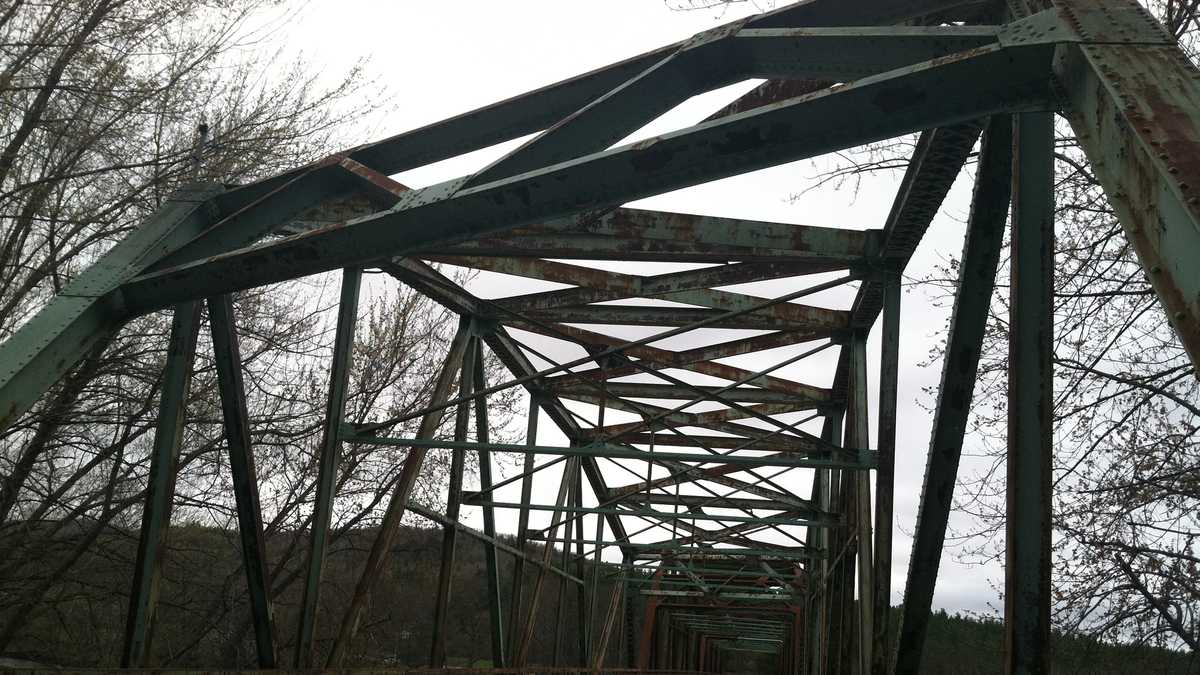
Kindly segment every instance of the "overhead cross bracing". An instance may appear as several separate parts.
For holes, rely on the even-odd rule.
[[[313,667],[317,628],[337,636],[324,664],[344,663],[406,511],[420,514],[445,528],[431,663],[443,665],[451,565],[460,535],[484,542],[493,664],[525,669],[550,575],[576,586],[583,611],[568,659],[578,667],[610,668],[615,645],[637,669],[721,670],[735,652],[767,653],[780,673],[917,673],[1004,227],[1011,221],[1010,418],[1005,672],[1048,673],[1051,339],[1054,114],[1072,124],[1186,350],[1200,358],[1199,188],[1200,93],[1194,68],[1147,13],[1130,0],[878,0],[854,3],[809,0],[726,25],[625,61],[246,186],[189,185],[58,295],[0,347],[0,424],[11,425],[82,358],[139,314],[170,310],[173,324],[123,652],[124,667],[146,665],[189,377],[205,304],[215,351],[259,665]],[[253,287],[341,269],[342,287],[305,589],[296,626],[278,627],[273,618],[231,294]],[[901,273],[971,154],[977,163],[972,205],[898,635],[889,632]],[[909,133],[920,134],[888,217],[865,231],[828,223],[806,226],[628,208],[636,199]],[[362,272],[376,268],[463,317],[426,408],[412,417],[348,426],[344,412]],[[317,615],[340,448],[345,442],[410,448],[345,617]],[[689,97],[749,78],[767,81],[697,125],[627,145],[616,144]],[[400,172],[533,134],[537,135],[473,174],[415,190],[394,180]],[[490,443],[487,396],[514,387],[527,389],[532,401],[526,444]],[[441,513],[407,503],[429,449],[452,450],[447,509]],[[540,291],[484,293],[454,280],[450,267],[529,280]],[[536,571],[533,585],[499,579],[500,554]],[[517,476],[493,476],[493,453],[522,455]],[[540,445],[536,426],[544,414],[568,442]],[[488,382],[482,363],[491,354],[509,369],[508,380]],[[296,631],[292,659],[277,654],[280,630]],[[467,461],[479,466],[479,490],[462,486]],[[497,530],[515,512],[516,546]],[[535,480],[550,485],[554,500],[533,500]],[[879,324],[880,352],[867,353],[867,334]],[[437,436],[444,415],[454,417],[452,440]],[[481,515],[481,530],[462,524],[464,509]],[[879,395],[871,409],[868,382],[878,368]],[[419,421],[415,437],[393,431],[407,421]]]

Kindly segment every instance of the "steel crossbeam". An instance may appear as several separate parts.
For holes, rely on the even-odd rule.
[[[1130,0],[873,0],[855,3],[808,0],[732,23],[556,84],[239,187],[186,186],[0,345],[0,428],[13,425],[86,355],[101,348],[133,317],[170,308],[174,314],[122,658],[127,668],[149,663],[164,537],[169,523],[201,302],[207,298],[259,664],[275,666],[276,638],[247,412],[230,293],[342,268],[343,282],[295,645],[296,667],[339,666],[356,653],[356,636],[404,513],[415,512],[444,528],[430,663],[446,664],[455,550],[460,533],[484,545],[491,652],[495,666],[529,667],[551,575],[578,586],[578,617],[561,617],[566,585],[560,587],[553,663],[604,668],[617,645],[626,664],[644,669],[718,670],[741,651],[769,655],[784,673],[918,673],[987,312],[1010,205],[1013,212],[1006,673],[1048,673],[1051,399],[1049,283],[1053,273],[1053,115],[1062,114],[1073,127],[1186,351],[1200,363],[1200,162],[1200,77],[1170,38]],[[900,390],[901,276],[984,130],[979,163],[895,654],[889,625],[894,491]],[[885,222],[816,226],[629,208],[633,200],[914,132],[920,136]],[[376,268],[462,318],[427,404],[409,415],[344,425],[362,269]],[[325,664],[314,663],[320,594],[342,444],[408,449],[386,513]],[[690,97],[753,77],[767,80],[697,125],[628,145],[613,145]],[[531,134],[531,138],[474,173],[411,190],[391,175]],[[531,398],[524,442],[492,442],[489,397],[516,387]],[[445,513],[408,502],[430,448],[449,450],[452,458]],[[487,294],[447,273],[448,266],[522,282],[523,293],[490,281]],[[811,364],[826,350],[839,351],[833,377],[810,382]],[[497,452],[524,458],[516,474],[493,476]],[[540,442],[538,419],[548,419],[566,436],[565,445]],[[516,560],[510,591],[501,593],[500,555]],[[853,291],[837,308],[813,298],[834,288]],[[389,435],[398,425],[420,419],[416,438]],[[867,387],[877,358],[880,386],[875,411]],[[578,643],[567,647],[558,627],[577,621]],[[461,524],[464,512],[483,514],[481,533]],[[478,467],[479,489],[464,489],[469,460]],[[882,326],[878,354],[866,348],[875,324]],[[611,263],[675,263],[669,270]],[[549,526],[529,526],[539,512],[549,512]],[[533,499],[557,485],[554,504]],[[489,383],[492,362],[509,374]],[[770,281],[773,294],[741,286]]]

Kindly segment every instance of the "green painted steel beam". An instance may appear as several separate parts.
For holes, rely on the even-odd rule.
[[[993,44],[999,39],[1000,26],[897,26],[875,27],[866,26],[797,28],[745,28],[736,34],[733,47],[744,54],[754,75],[761,78],[812,79],[843,82]]]
[[[1005,646],[1005,673],[1050,673],[1052,533],[1054,402],[1053,354],[1054,350],[1054,275],[1055,139],[1053,114],[1039,113],[1014,116],[1014,160],[1010,256],[1008,432],[1006,473]]]
[[[728,555],[730,560],[735,560],[741,556],[750,558],[775,559],[782,561],[806,561],[812,559],[824,557],[824,553],[818,550],[794,551],[767,548],[755,549],[720,549],[699,547],[675,546],[656,544],[634,545],[641,546],[644,550],[640,553],[635,554],[635,558],[642,559],[655,560],[682,554],[689,554],[693,556],[708,557],[716,555],[723,557]],[[659,551],[669,551],[665,554]]]
[[[805,560],[824,557],[824,552],[817,550],[799,551],[786,548],[770,548],[768,544],[762,543],[763,548],[718,548],[698,546],[688,546],[684,544],[669,542],[653,542],[647,543],[631,542],[619,539],[599,540],[600,548],[622,547],[633,551],[632,556],[637,559],[655,560],[681,554],[696,556],[715,556],[723,558],[727,555],[733,560],[741,556],[756,558],[770,558],[782,560]],[[566,539],[555,537],[548,538],[540,531],[530,531],[527,536],[532,540],[555,543],[564,543]],[[596,541],[588,541],[595,546]]]
[[[553,224],[528,228],[530,233],[581,234],[609,236],[624,240],[634,239],[661,242],[688,242],[716,247],[732,247],[732,251],[762,255],[775,255],[789,262],[860,262],[871,257],[878,244],[879,231],[826,227],[629,208],[618,208],[597,217],[575,219],[565,226]]]
[[[619,440],[622,432],[655,429],[671,429],[681,427],[698,427],[742,437],[748,445],[755,439],[782,441],[791,443],[791,452],[822,455],[842,453],[839,449],[800,429],[790,428],[786,434],[776,430],[762,428],[725,420],[720,417],[730,414],[724,411],[695,413],[682,411],[685,406],[676,406],[671,409],[644,402],[633,402],[618,398],[603,397],[601,388],[596,386],[591,394],[581,392],[573,395],[574,399],[598,405],[605,404],[608,408],[621,410],[649,418],[654,421],[636,422],[595,429],[589,435],[602,434],[601,441],[611,435],[614,440]],[[686,438],[688,434],[671,433],[666,436],[678,436]],[[766,420],[780,426],[785,424],[773,419]],[[791,406],[785,406],[785,410],[772,410],[776,412],[791,411]],[[696,400],[702,399],[703,395],[695,395]],[[664,445],[669,445],[670,441],[664,438]],[[750,374],[753,379],[758,374]]]
[[[341,444],[336,433],[344,418],[358,309],[361,290],[362,270],[358,268],[347,268],[342,271],[337,321],[335,330],[333,357],[330,369],[321,442],[317,462],[318,467],[311,529],[307,556],[305,582],[297,625],[297,635],[293,666],[298,668],[311,667],[313,663],[315,635],[324,565],[329,541],[338,468],[341,464]]]
[[[794,277],[806,273],[809,268],[781,261],[777,258],[767,262],[739,262],[651,276],[621,275],[607,271],[600,279],[591,280],[596,269],[558,262],[553,263],[556,269],[548,270],[542,267],[527,271],[524,263],[535,262],[547,265],[550,261],[528,258],[522,259],[473,256],[438,256],[430,260],[480,269],[502,270],[524,276],[576,285],[572,288],[505,297],[490,302],[501,313],[520,313],[524,311],[585,304],[628,297],[664,297],[677,292]],[[814,331],[789,330],[772,334],[776,340],[790,339],[789,344],[814,339]],[[833,269],[823,265],[822,271]]]
[[[923,64],[873,77],[818,95],[782,103],[658,137],[654,140],[599,153],[463,190],[466,177],[412,192],[390,209],[338,228],[328,228],[139,278],[121,287],[131,308],[146,311],[188,298],[258,286],[415,250],[460,238],[561,217],[586,209],[613,206],[635,199],[939,125],[955,123],[1002,111],[1052,110],[1055,101],[1048,76],[1052,45],[1008,48],[982,48],[959,58]],[[912,95],[920,91],[944,92],[938,97]]]
[[[798,2],[751,18],[746,25],[753,28],[808,26],[857,26],[902,23],[931,16],[937,16],[947,21],[962,21],[974,19],[979,8],[991,5],[990,0],[874,0],[869,4],[840,2],[836,0],[811,0],[807,2]]]
[[[765,593],[761,594],[736,592],[718,593],[711,597],[729,600],[762,601],[791,603],[795,601],[796,597],[784,594]],[[705,593],[700,591],[666,590],[645,589],[639,592],[642,596],[676,597],[706,597]]]
[[[627,446],[603,444],[574,446],[570,447],[491,443],[485,444],[434,439],[403,438],[357,435],[349,428],[343,427],[342,440],[346,442],[403,447],[458,449],[478,450],[481,445],[490,451],[515,453],[532,452],[539,454],[662,462],[691,462],[699,464],[712,464],[750,466],[773,466],[803,468],[816,468],[820,467],[859,470],[868,470],[874,467],[875,453],[870,450],[861,450],[854,453],[847,452],[844,458],[826,459],[804,457],[786,453],[778,453],[760,456],[732,454],[656,453]]]
[[[119,297],[112,292],[120,283],[137,275],[159,256],[181,246],[210,225],[212,216],[207,207],[207,201],[222,190],[219,186],[197,184],[174,192],[163,205],[128,236],[72,281],[42,309],[0,344],[0,429],[7,428],[29,409],[46,390],[65,375],[85,354],[105,343],[127,318]]]
[[[622,498],[622,502],[637,504],[678,505],[685,508],[702,507],[732,507],[754,509],[785,510],[796,510],[794,504],[781,502],[771,499],[736,497],[731,496],[727,497],[715,498],[709,496],[685,494],[676,495],[658,492],[630,494]],[[823,513],[813,505],[811,510],[812,514],[833,515],[830,513]]]
[[[934,414],[923,483],[904,595],[903,611],[898,630],[896,675],[917,675],[921,670],[921,659],[948,522],[986,324],[1009,211],[1012,170],[1012,133],[1010,116],[997,116],[990,122],[983,141],[961,261],[958,288],[951,316],[945,359]]]
[[[724,387],[706,386],[698,386],[700,393],[686,387],[666,384],[632,383],[622,382],[607,382],[604,387],[606,393],[611,396],[641,399],[694,400],[703,395],[744,403],[765,403],[794,405],[794,410],[811,409],[828,402],[828,395],[812,399],[803,398],[792,394],[755,387],[738,387],[730,389]],[[582,394],[593,395],[597,393],[595,386],[577,382],[564,381],[560,383],[553,383],[547,388],[553,393],[569,397],[573,394]],[[663,437],[663,441],[670,441],[669,437]]]
[[[1066,23],[1080,32],[1078,44],[1065,48],[1053,67],[1069,102],[1067,117],[1132,245],[1171,324],[1195,366],[1200,366],[1200,268],[1194,252],[1200,251],[1200,167],[1194,161],[1200,138],[1200,88],[1196,68],[1171,37],[1136,3],[1124,0],[1058,1]]]
[[[199,302],[188,302],[175,307],[162,380],[157,421],[150,461],[150,467],[135,562],[120,663],[123,668],[145,667],[150,650],[158,599],[162,562],[174,499],[179,454],[185,425],[187,402],[194,365],[195,351],[201,319]]]
[[[754,312],[726,319],[719,318],[725,310],[704,308],[658,307],[609,305],[592,305],[584,307],[559,307],[550,309],[526,311],[524,316],[536,321],[579,324],[650,326],[682,326],[702,321],[715,319],[709,325],[714,328],[724,328],[750,330],[803,330],[833,332],[846,326],[846,313],[834,310],[816,310],[813,314],[829,315],[827,320],[824,316],[809,318],[775,316],[768,312]],[[497,316],[499,320],[507,322],[507,316]],[[520,327],[525,321],[513,325]]]
[[[675,513],[650,509],[625,509],[598,507],[557,506],[546,504],[530,504],[524,507],[533,510],[591,514],[597,514],[638,517],[651,517],[663,520],[692,520],[738,522],[751,522],[755,523],[815,527],[839,527],[839,523],[829,520],[820,520],[774,516],[749,516],[687,512]],[[491,501],[487,500],[474,500],[469,505],[514,509],[523,507],[521,503]]]
[[[633,445],[648,446],[652,444],[657,448],[667,448],[686,447],[712,449],[734,449],[773,452],[798,452],[797,447],[785,437],[776,436],[772,438],[752,439],[730,436],[715,436],[692,433],[681,435],[659,431],[653,434],[648,432],[634,433],[623,433],[620,437],[623,442]],[[607,435],[598,431],[586,433],[585,438],[593,439]],[[657,429],[661,425],[655,425]]]
[[[769,575],[762,569],[729,569],[689,566],[688,571],[697,574],[711,575],[717,578],[761,578]],[[630,569],[654,570],[659,563],[634,565]],[[662,565],[681,560],[686,560],[686,558],[678,558],[673,561],[669,560],[660,561]]]
[[[643,577],[635,575],[631,575],[623,580],[624,584],[631,586],[641,586],[650,585],[657,586],[662,590],[669,590],[686,588],[695,589],[702,595],[708,597],[719,597],[726,596],[730,593],[740,593],[746,595],[781,596],[794,599],[800,595],[799,593],[777,591],[749,584],[717,583],[706,584],[702,582],[698,583],[692,579],[666,578],[656,580],[650,577]],[[672,587],[666,589],[662,586]]]
[[[428,297],[460,315],[479,316],[482,302],[426,263],[413,259],[396,259],[382,264],[384,270]],[[540,379],[535,376],[538,371],[520,346],[501,325],[495,330],[482,338],[498,359],[528,389],[531,396],[541,396],[539,389]],[[541,397],[541,408],[554,423],[570,438],[580,438],[582,430],[578,422],[560,401],[553,397]],[[596,459],[584,458],[582,468],[592,490],[602,501],[608,501],[611,497],[609,488],[602,475]],[[611,518],[607,523],[617,537],[628,536],[619,518]]]
[[[568,259],[708,263],[728,263],[732,262],[768,264],[784,260],[794,260],[791,275],[814,274],[852,267],[861,264],[855,260],[806,260],[777,249],[758,249],[721,244],[643,238],[623,238],[601,235],[580,234],[564,230],[551,234],[518,234],[502,233],[490,234],[464,241],[432,246],[413,254],[431,258],[461,256]]]
[[[233,299],[225,295],[207,300],[208,311],[226,443],[228,449],[243,563],[254,631],[258,666],[264,669],[275,668],[277,662],[275,630],[270,595],[271,583],[267,565],[267,549],[265,544],[257,475],[251,440],[250,422],[244,387],[238,332],[235,324]]]

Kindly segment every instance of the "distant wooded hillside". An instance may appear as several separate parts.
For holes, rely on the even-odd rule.
[[[235,532],[195,526],[177,526],[172,529],[153,652],[158,665],[178,668],[253,667],[254,651]],[[137,539],[135,532],[113,531],[89,547],[73,578],[54,581],[49,601],[28,617],[23,629],[2,657],[25,659],[43,664],[82,667],[113,667],[118,660]],[[373,596],[349,665],[407,667],[427,664],[442,533],[441,529],[405,528],[397,537],[392,562]],[[460,535],[454,577],[447,646],[450,665],[491,665],[483,550],[477,540]],[[927,675],[984,675],[1001,672],[1002,626],[997,622],[938,612],[931,622],[925,662]],[[1200,673],[1200,658],[1151,647],[1100,644],[1092,640],[1061,637],[1056,641],[1055,672],[1059,675],[1186,675]],[[374,530],[360,530],[342,538],[328,557],[318,634],[320,649],[327,649],[366,556]],[[554,625],[562,625],[562,653],[567,663],[575,661],[578,629],[575,586],[568,583],[559,614],[559,578],[551,575],[543,595],[531,662],[551,664],[554,652]],[[290,663],[299,584],[291,584],[274,598],[277,637],[284,664]],[[56,551],[71,552],[70,533],[62,533],[64,546],[47,550],[38,567],[53,570]],[[507,599],[512,579],[512,556],[501,553],[502,597]],[[299,569],[275,570],[275,585]],[[273,549],[293,538],[282,537],[268,544]],[[271,551],[279,559],[294,558],[281,549]],[[608,599],[608,583],[603,583],[598,597]],[[617,665],[617,649],[613,644],[609,663]],[[527,590],[535,572],[526,566]],[[613,571],[602,568],[602,580]]]

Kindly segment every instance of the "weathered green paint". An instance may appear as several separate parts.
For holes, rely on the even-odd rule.
[[[256,645],[258,664],[261,668],[275,668],[277,659],[272,607],[270,597],[271,582],[267,568],[267,551],[264,538],[256,468],[252,448],[240,353],[232,297],[225,295],[207,300],[208,313],[221,402],[226,443],[228,448],[240,537],[243,565],[246,576]]]
[[[139,668],[147,665],[158,599],[162,560],[174,497],[179,454],[186,417],[186,403],[193,369],[196,345],[200,324],[200,302],[188,302],[177,306],[174,311],[160,395],[158,418],[151,458],[151,463],[128,610],[121,662],[122,668]]]
[[[349,370],[356,325],[362,273],[359,268],[346,268],[342,273],[338,320],[334,342],[334,358],[331,368],[322,439],[318,457],[318,472],[316,494],[311,528],[306,577],[300,613],[294,663],[297,668],[311,667],[313,663],[314,638],[324,562],[328,545],[338,467],[340,463],[340,443],[337,432],[344,418],[349,378]]]

